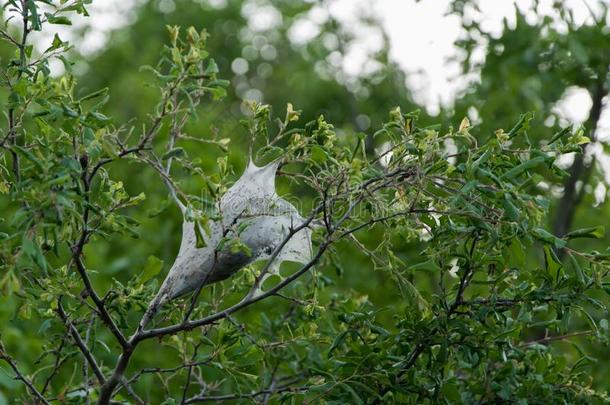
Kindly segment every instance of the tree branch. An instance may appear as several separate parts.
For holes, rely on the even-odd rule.
[[[563,335],[553,336],[546,336],[542,338],[526,342],[525,342],[520,346],[527,346],[535,344],[542,344],[569,339],[574,337],[587,336],[596,332],[593,330],[587,330],[585,331],[576,332]]]
[[[12,358],[8,355],[5,349],[4,344],[0,340],[0,359],[5,361],[11,368],[15,374],[15,378],[23,382],[31,393],[41,402],[46,405],[50,405],[50,402],[37,390],[32,381],[23,375]]]
[[[62,297],[63,296],[59,296],[57,304],[58,304],[57,312],[61,318],[68,329],[78,347],[89,364],[93,372],[96,376],[100,384],[105,384],[105,378],[96,361],[93,355],[85,343],[82,339],[79,333],[69,319],[61,303]]]
[[[117,339],[121,346],[124,347],[128,345],[128,343],[125,337],[119,329],[107,310],[103,301],[97,294],[94,289],[88,276],[87,271],[83,264],[79,254],[74,261],[79,274],[82,280],[88,295],[91,297],[98,311],[98,313],[102,321],[107,325],[111,332]]]
[[[283,386],[273,389],[270,388],[247,394],[233,394],[213,396],[200,395],[190,398],[183,403],[190,404],[201,402],[210,401],[220,402],[242,399],[255,399],[260,396],[284,393],[303,393],[309,390],[311,387],[299,387]]]
[[[85,164],[82,170],[81,178],[84,188],[84,196],[86,204],[83,212],[82,221],[82,229],[81,234],[76,244],[72,246],[72,260],[85,287],[87,293],[93,301],[103,322],[107,325],[111,332],[115,336],[122,347],[127,346],[127,340],[115,323],[107,310],[103,301],[96,292],[91,282],[86,269],[82,261],[82,256],[84,248],[90,236],[90,232],[88,228],[89,224],[90,206],[89,198],[90,188],[90,178],[87,174],[87,166]]]

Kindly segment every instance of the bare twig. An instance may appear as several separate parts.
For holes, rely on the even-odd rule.
[[[255,399],[262,396],[285,393],[305,393],[312,387],[299,387],[283,386],[272,389],[266,389],[246,394],[234,394],[211,396],[201,395],[192,397],[185,401],[185,404],[192,404],[200,402],[211,401],[221,402],[224,401],[229,401],[241,399]]]
[[[66,358],[62,358],[62,351],[65,346],[67,335],[65,335],[62,339],[60,344],[58,348],[54,350],[56,354],[55,357],[55,362],[52,370],[45,380],[41,393],[44,395],[46,391],[49,387],[52,380],[57,374],[62,365]]]
[[[133,376],[127,380],[127,384],[132,384],[138,380],[141,376],[145,374],[158,373],[173,373],[180,370],[191,367],[196,367],[208,364],[216,357],[217,353],[214,353],[206,359],[194,362],[190,362],[179,365],[174,367],[166,368],[152,367],[154,368],[144,368],[140,370]]]
[[[90,178],[87,173],[87,167],[85,164],[82,170],[81,178],[84,188],[84,196],[86,203],[82,217],[82,230],[79,239],[72,247],[72,261],[75,265],[78,273],[84,285],[88,295],[90,296],[94,303],[101,319],[108,327],[123,348],[127,345],[127,341],[125,337],[119,329],[109,313],[103,301],[94,289],[82,260],[83,251],[84,247],[88,241],[90,236],[89,223],[90,207],[89,194],[91,185]]]
[[[104,303],[94,289],[89,278],[89,277],[80,257],[76,257],[74,261],[78,272],[85,286],[87,293],[92,299],[98,311],[98,313],[101,319],[108,327],[112,333],[123,347],[127,345],[127,340],[119,329],[106,308]]]
[[[36,388],[30,379],[23,375],[23,374],[19,369],[17,365],[12,358],[8,354],[5,349],[4,344],[0,340],[0,359],[5,361],[11,368],[15,374],[15,378],[23,382],[31,393],[41,402],[46,405],[50,405],[50,403]]]
[[[563,335],[551,336],[546,336],[542,338],[526,342],[520,345],[523,346],[528,346],[536,344],[544,344],[551,343],[557,341],[567,340],[576,337],[587,336],[595,333],[595,330],[587,330],[585,331],[576,332]]]
[[[62,298],[61,295],[58,299],[58,305],[57,312],[70,332],[76,344],[89,364],[93,372],[96,376],[100,384],[104,384],[105,378],[95,359],[93,355],[82,339],[79,333],[69,319],[61,303]]]

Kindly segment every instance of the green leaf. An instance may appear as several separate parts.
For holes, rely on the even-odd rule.
[[[97,97],[104,96],[108,94],[109,88],[107,87],[101,89],[91,93],[81,98],[79,101],[84,101],[92,99]]]
[[[583,272],[582,268],[573,254],[570,253],[569,256],[573,268],[578,282],[580,285],[584,285],[589,281],[585,278],[585,274]]]
[[[330,347],[328,353],[328,357],[330,358],[331,357],[333,352],[341,345],[347,336],[347,335],[351,333],[351,330],[347,330],[335,336],[335,337]]]
[[[79,113],[75,110],[65,105],[63,105],[63,113],[66,117],[73,118],[77,118],[79,117]]]
[[[509,259],[517,265],[522,267],[526,265],[526,258],[523,245],[518,239],[515,238],[511,240],[510,246],[508,250],[510,253]]]
[[[165,160],[176,157],[180,157],[185,156],[186,153],[182,147],[175,147],[167,152],[162,156],[162,160]]]
[[[40,18],[38,14],[37,6],[35,4],[34,0],[27,0],[27,5],[30,15],[30,19],[32,24],[32,28],[36,31],[40,31],[41,29],[41,25]]]
[[[220,87],[216,87],[206,86],[202,88],[211,94],[214,100],[220,100],[225,97],[227,93],[225,89]]]
[[[513,202],[512,196],[508,193],[505,193],[503,202],[504,212],[506,218],[511,221],[517,221],[522,218],[520,210],[516,206]]]
[[[45,15],[47,19],[47,20],[50,24],[65,25],[72,25],[72,23],[70,19],[64,16],[57,16],[47,12]]]
[[[160,272],[164,265],[164,261],[152,255],[147,258],[147,261],[141,274],[142,282],[145,282],[153,278]]]
[[[44,334],[52,325],[52,320],[50,319],[46,319],[40,326],[37,333],[40,334]]]
[[[62,46],[63,42],[60,38],[58,34],[56,33],[54,36],[54,38],[50,50],[57,49]]]
[[[526,130],[529,129],[529,122],[534,118],[534,114],[532,112],[528,112],[526,113],[521,115],[520,118],[513,128],[509,131],[508,135],[509,139],[510,139],[521,133]]]
[[[473,171],[486,163],[489,158],[491,157],[492,153],[492,149],[487,149],[472,165],[472,169]]]
[[[559,238],[542,228],[534,228],[532,231],[532,235],[537,239],[546,243],[554,245],[555,248],[562,248],[566,246],[567,242],[564,240]]]
[[[328,154],[324,149],[324,148],[318,145],[313,145],[311,149],[310,155],[312,160],[317,163],[321,164],[325,162],[329,158]]]
[[[231,241],[230,248],[231,253],[235,254],[242,253],[249,257],[253,256],[252,255],[252,251],[251,248],[246,245],[242,242],[239,240],[235,239]]]
[[[572,131],[572,126],[567,126],[559,131],[555,134],[553,136],[549,141],[548,145],[550,145],[552,144],[564,136]]]
[[[34,239],[31,239],[24,234],[22,240],[22,249],[23,253],[29,257],[41,270],[46,270],[47,264],[41,249]]]
[[[472,180],[468,182],[461,188],[460,193],[463,194],[468,194],[472,192],[476,187],[478,185],[478,181],[476,180]]]
[[[546,270],[550,273],[552,280],[558,280],[559,276],[559,270],[563,267],[560,261],[553,250],[546,244],[543,248],[544,250],[545,264]]]
[[[527,171],[535,168],[544,163],[546,160],[544,157],[540,156],[524,162],[516,166],[505,173],[500,178],[507,179],[512,179]]]
[[[594,227],[584,228],[572,231],[565,235],[565,238],[569,239],[582,238],[591,238],[600,239],[605,236],[605,228],[602,224]]]
[[[101,123],[109,122],[110,118],[103,114],[95,111],[92,111],[88,114],[91,116],[96,120]]]
[[[70,61],[63,55],[60,55],[56,57],[61,60],[66,70],[66,72],[71,73],[73,69],[72,68],[72,67],[74,63]]]
[[[210,59],[206,68],[204,72],[204,75],[210,75],[215,74],[219,72],[219,69],[214,59]]]
[[[257,156],[261,161],[266,162],[270,162],[277,159],[284,154],[284,150],[282,148],[274,146],[267,147],[263,147],[257,152]]]
[[[203,226],[199,225],[199,221],[195,221],[194,226],[194,230],[196,238],[196,247],[199,248],[203,248],[207,246],[207,243],[206,243],[202,233],[202,227]]]
[[[574,134],[569,138],[569,142],[574,143],[572,144],[582,145],[587,144],[591,142],[590,138],[584,135],[584,130],[581,128]]]
[[[32,310],[32,306],[28,303],[26,301],[19,309],[18,314],[19,318],[25,320],[29,320],[31,317]]]

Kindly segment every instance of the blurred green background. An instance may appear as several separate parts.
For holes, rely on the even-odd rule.
[[[116,123],[141,124],[158,100],[158,89],[146,84],[152,77],[139,67],[155,64],[167,39],[166,25],[194,26],[210,32],[208,50],[220,67],[220,77],[231,81],[227,97],[220,102],[200,105],[198,119],[187,126],[187,133],[209,138],[214,130],[231,139],[229,161],[238,176],[247,162],[246,132],[238,123],[243,116],[242,100],[255,99],[272,105],[274,112],[282,117],[287,101],[303,112],[305,122],[323,114],[345,138],[364,131],[369,149],[383,147],[371,137],[392,108],[399,105],[403,111],[421,109],[421,124],[440,124],[444,129],[457,125],[467,115],[482,137],[491,137],[498,128],[508,129],[524,111],[534,111],[537,116],[529,133],[532,143],[543,142],[571,121],[581,121],[593,142],[587,149],[583,161],[565,158],[565,168],[572,171],[575,199],[559,209],[563,194],[561,185],[540,184],[541,189],[555,197],[547,224],[558,232],[607,223],[610,216],[606,195],[609,162],[606,125],[610,126],[610,115],[603,110],[607,102],[610,39],[608,14],[603,1],[572,2],[531,2],[518,8],[512,6],[504,21],[488,30],[488,14],[474,1],[441,2],[460,31],[452,54],[456,89],[444,103],[430,102],[435,96],[421,97],[427,83],[414,86],[420,76],[414,72],[406,73],[393,56],[398,53],[414,60],[428,58],[425,46],[412,49],[405,44],[415,39],[388,35],[378,8],[364,4],[348,19],[340,12],[341,2],[282,0],[154,0],[121,5],[122,23],[104,21],[93,6],[89,25],[77,26],[65,33],[76,46],[74,57],[82,94],[104,87],[110,87],[110,101],[105,112]],[[120,162],[109,170],[125,174],[125,185],[130,194],[146,193],[147,199],[134,215],[141,220],[141,239],[131,241],[124,237],[94,242],[86,250],[88,267],[98,270],[93,280],[102,292],[115,279],[125,282],[143,267],[150,254],[164,259],[166,272],[178,249],[181,220],[179,211],[173,205],[154,218],[147,214],[166,205],[167,193],[154,171]],[[355,291],[357,295],[366,295],[379,308],[397,300],[384,273],[371,271],[369,262],[355,247],[344,244],[343,277],[331,288]],[[37,359],[46,336],[36,333],[38,326],[16,318],[19,301],[0,294],[0,322],[3,336],[15,357]],[[223,152],[212,146],[193,143],[184,146],[207,172],[216,171],[216,159]],[[606,361],[609,348],[604,348],[592,370],[596,386],[610,389],[610,367]],[[103,24],[114,26],[91,52],[78,53],[87,39]],[[407,262],[416,262],[423,244],[402,244],[396,254]],[[0,398],[9,399],[20,383],[0,372]],[[259,312],[273,313],[281,301],[273,299],[247,310],[243,317],[258,317]],[[419,12],[434,0],[408,1],[399,7],[395,0],[396,13]],[[172,364],[173,351],[160,349],[153,358],[155,364]],[[200,184],[177,174],[184,188],[195,195]],[[280,179],[280,193],[299,193]],[[607,239],[588,243],[590,248],[606,249]],[[139,356],[132,367],[154,365]],[[363,242],[373,244],[380,238],[372,231]],[[444,31],[443,19],[436,19],[432,30]],[[365,57],[354,57],[352,52],[366,47]],[[556,345],[569,356],[570,346]],[[374,36],[372,49],[362,44]],[[414,41],[429,42],[424,33]],[[0,49],[1,57],[7,59],[6,50]]]

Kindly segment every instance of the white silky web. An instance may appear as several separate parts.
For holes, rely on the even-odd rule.
[[[181,246],[177,257],[159,291],[149,308],[147,321],[161,304],[182,295],[195,290],[200,286],[225,279],[247,265],[260,260],[269,260],[275,251],[289,235],[291,230],[302,225],[304,221],[294,206],[276,194],[275,177],[279,162],[275,161],[260,168],[250,161],[244,173],[225,194],[220,201],[221,220],[208,222],[207,227],[209,232],[199,229],[205,243],[205,247],[197,248],[195,226],[201,226],[194,222],[184,221],[183,226]],[[285,261],[307,263],[312,258],[311,229],[304,227],[293,234],[281,249],[273,261],[263,279],[274,274],[279,275],[280,264]],[[243,251],[235,252],[226,247],[218,249],[219,244],[225,238],[236,238],[249,249],[249,254]]]
[[[274,250],[287,236],[290,230],[303,224],[304,220],[293,205],[289,202],[277,195],[275,188],[275,177],[279,162],[274,162],[262,167],[257,167],[251,160],[246,170],[239,179],[227,192],[221,200],[221,209],[224,227],[229,226],[234,222],[239,223],[247,222],[248,226],[239,236],[240,240],[256,252],[255,260],[265,260],[270,258]],[[281,249],[273,263],[278,267],[284,261],[307,263],[311,258],[311,232],[310,228],[304,228],[294,234]]]

